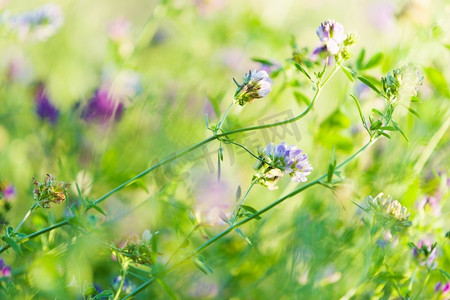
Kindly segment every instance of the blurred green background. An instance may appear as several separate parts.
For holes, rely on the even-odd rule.
[[[299,91],[309,97],[314,93],[307,81],[287,60],[292,57],[291,41],[294,36],[299,47],[308,47],[311,51],[320,44],[315,32],[320,23],[330,18],[342,23],[347,32],[354,32],[360,37],[348,65],[353,66],[361,50],[365,48],[366,60],[380,51],[383,55],[379,65],[363,73],[378,79],[392,69],[408,64],[416,65],[426,77],[418,95],[423,103],[413,105],[420,119],[400,107],[398,120],[410,143],[394,132],[391,140],[383,139],[345,168],[346,182],[333,192],[319,185],[296,196],[242,228],[252,242],[251,246],[233,232],[201,254],[215,273],[204,275],[190,262],[161,278],[165,285],[154,283],[137,297],[143,299],[178,297],[182,299],[356,299],[402,299],[409,289],[419,290],[427,273],[415,262],[409,243],[428,238],[438,243],[438,268],[449,270],[448,221],[449,119],[450,9],[449,1],[358,1],[352,0],[330,1],[257,0],[253,1],[150,1],[52,1],[63,9],[64,22],[54,35],[43,41],[23,39],[6,30],[1,30],[0,49],[0,174],[2,182],[13,185],[17,190],[6,219],[16,225],[32,204],[32,177],[42,181],[47,173],[72,184],[68,203],[48,210],[38,210],[24,226],[23,231],[28,234],[60,219],[67,213],[65,206],[77,204],[76,181],[84,195],[93,200],[155,163],[209,136],[205,123],[205,113],[215,124],[232,100],[235,88],[232,78],[240,81],[245,72],[262,66],[252,58],[268,59],[280,65],[282,70],[274,73],[272,94],[243,108],[234,107],[224,127],[228,129],[277,121],[299,114],[306,106],[297,95]],[[20,284],[17,299],[79,299],[87,285],[94,284],[109,290],[120,269],[111,258],[111,253],[99,240],[119,245],[133,235],[140,235],[147,228],[158,233],[160,260],[165,262],[190,230],[189,212],[200,214],[224,203],[230,213],[238,185],[245,191],[251,182],[255,160],[237,148],[225,145],[221,183],[217,183],[217,151],[219,144],[214,142],[150,174],[108,199],[101,206],[108,216],[92,212],[90,223],[96,224],[89,235],[79,235],[74,229],[64,228],[26,243],[23,258],[11,251],[1,256],[13,269],[13,281]],[[295,144],[307,153],[314,168],[311,179],[326,173],[333,145],[339,162],[361,147],[366,139],[354,103],[347,94],[359,93],[364,113],[383,104],[371,90],[360,93],[360,83],[351,83],[341,71],[326,88],[310,114],[294,125],[272,130],[249,132],[235,137],[255,152],[269,142]],[[413,226],[403,235],[383,248],[382,258],[372,278],[364,278],[371,251],[377,247],[361,219],[366,216],[352,203],[381,192],[392,195],[410,210]],[[111,89],[123,94],[120,118],[100,122],[82,117],[96,90],[110,80]],[[247,201],[258,210],[297,187],[285,178],[276,192],[257,185]],[[49,101],[60,111],[57,120],[41,119],[37,113],[36,90],[39,82],[44,84]],[[1,13],[12,15],[39,7],[47,1],[0,1]],[[195,248],[226,227],[216,224],[193,236],[185,251]],[[449,279],[437,271],[433,271],[421,295],[423,300],[442,296],[434,292],[435,283]],[[441,215],[418,208],[418,201],[439,193]],[[135,287],[142,283],[138,278],[129,277]]]

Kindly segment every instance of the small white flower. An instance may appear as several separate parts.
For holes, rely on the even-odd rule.
[[[153,236],[154,235],[150,232],[151,231],[147,229],[145,230],[144,231],[142,235],[142,239],[143,241],[148,243],[151,239]]]

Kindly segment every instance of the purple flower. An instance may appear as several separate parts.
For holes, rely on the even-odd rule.
[[[85,108],[82,113],[82,118],[88,121],[97,121],[101,123],[107,123],[110,119],[114,119],[116,121],[120,120],[124,109],[124,105],[119,101],[111,97],[108,90],[98,89],[90,100],[88,104]]]
[[[107,69],[103,76],[103,80],[100,86],[96,91],[93,97],[89,100],[87,105],[83,109],[81,117],[87,121],[96,121],[104,124],[111,120],[111,119],[116,121],[120,120],[126,105],[132,103],[133,98],[141,92],[140,76],[136,73],[129,70],[124,70],[117,73]]]
[[[51,103],[48,95],[45,89],[44,84],[40,83],[37,86],[35,93],[36,112],[39,117],[43,120],[47,119],[51,123],[55,124],[57,122],[59,115],[59,110]]]
[[[7,185],[3,190],[3,196],[5,200],[10,200],[15,197],[16,192],[14,186],[12,185]]]
[[[292,181],[297,183],[300,182],[305,182],[307,179],[307,175],[311,174],[313,168],[309,162],[308,157],[301,149],[299,149],[294,145],[287,146],[285,142],[275,146],[271,143],[267,145],[260,155],[260,157],[266,162],[259,164],[258,173],[255,175],[256,179],[262,184],[268,187],[270,190],[277,189],[275,185],[279,178],[283,177],[285,173],[290,176]]]
[[[251,103],[255,99],[262,98],[266,96],[270,93],[271,89],[271,80],[267,72],[262,70],[260,71],[253,70],[244,76],[242,85],[235,81],[237,87],[234,98],[235,98],[235,102],[242,106],[247,103]]]
[[[134,289],[134,285],[131,281],[126,278],[125,277],[123,287],[122,289],[123,293],[128,294]],[[122,280],[122,276],[118,275],[120,276],[115,277],[113,280],[112,284],[115,290],[119,290],[118,289]]]
[[[6,265],[2,258],[1,260],[0,258],[0,271],[1,277],[10,277],[11,275],[11,270],[10,266]]]
[[[344,42],[348,36],[344,32],[344,26],[334,20],[327,20],[319,26],[316,32],[320,40],[331,54],[334,55],[338,54],[340,52]]]
[[[435,289],[434,289],[436,293],[440,293],[445,294],[449,292],[450,292],[450,282],[448,282],[444,285],[442,287],[442,282],[438,282],[435,286]]]

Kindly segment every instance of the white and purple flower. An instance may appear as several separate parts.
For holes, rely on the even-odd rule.
[[[258,172],[255,176],[257,181],[272,190],[277,189],[276,182],[286,174],[290,176],[292,181],[297,183],[307,181],[307,176],[311,173],[313,169],[306,154],[302,150],[297,148],[297,146],[293,145],[288,146],[284,141],[278,145],[269,144],[265,147],[260,156],[264,163],[261,162],[258,167]]]
[[[334,20],[327,20],[319,26],[316,32],[319,38],[324,45],[331,54],[334,55],[338,54],[340,52],[347,37],[347,36],[344,32],[344,28],[342,24],[339,23]]]
[[[28,38],[40,41],[46,40],[57,32],[57,30],[64,24],[64,16],[61,7],[58,5],[50,3],[29,11],[24,12],[7,18],[7,23],[12,30],[16,31],[20,39],[24,40]]]
[[[251,103],[255,99],[262,98],[266,96],[270,93],[271,89],[271,80],[268,75],[266,71],[262,70],[259,71],[253,70],[244,76],[242,85],[238,83],[234,80],[237,86],[234,98],[237,103],[242,106],[247,103]]]

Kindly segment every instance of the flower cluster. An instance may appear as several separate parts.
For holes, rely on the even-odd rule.
[[[70,184],[65,182],[61,182],[57,181],[53,175],[47,174],[47,178],[45,179],[44,183],[40,183],[33,177],[33,184],[35,185],[34,194],[34,198],[38,206],[44,208],[49,208],[53,205],[51,203],[58,204],[66,200],[66,196],[68,193],[68,188]]]
[[[266,146],[260,155],[260,157],[263,162],[258,163],[257,170],[258,168],[258,173],[254,176],[254,180],[267,187],[271,190],[277,189],[276,182],[287,173],[291,178],[293,182],[304,182],[308,179],[305,177],[311,173],[313,168],[309,162],[308,157],[301,149],[299,149],[294,145],[287,146],[284,141],[280,144],[275,146],[271,143]]]
[[[348,59],[351,55],[350,48],[356,41],[356,36],[353,34],[345,34],[343,25],[339,23],[334,20],[327,20],[321,24],[318,28],[316,32],[319,38],[322,43],[322,45],[314,50],[313,55],[316,56],[321,55],[328,56],[328,54],[334,55],[338,61]]]
[[[152,255],[153,251],[152,247],[151,242],[154,237],[158,232],[152,234],[149,230],[145,230],[142,235],[140,241],[137,237],[127,242],[121,250],[125,257],[126,257],[137,263],[142,264],[153,264]]]
[[[393,200],[391,196],[387,196],[385,197],[383,193],[379,193],[375,198],[368,196],[366,200],[368,205],[367,210],[371,212],[375,219],[384,226],[390,228],[394,231],[398,231],[406,227],[410,227],[412,223],[409,219],[410,214],[408,212],[407,208],[401,205],[397,200]]]
[[[430,240],[426,239],[422,240],[420,240],[417,244],[417,245],[412,244],[413,248],[413,254],[415,258],[419,261],[420,265],[426,266],[433,269],[436,268],[437,264],[435,261],[437,256],[437,252],[436,243],[432,243]]]
[[[54,35],[64,22],[64,18],[61,7],[55,4],[47,4],[33,10],[25,12],[9,17],[5,18],[10,28],[17,32],[19,38],[24,39],[29,37],[36,40],[43,41]]]
[[[383,90],[388,99],[392,100],[395,98],[416,96],[418,91],[419,86],[423,84],[423,77],[418,69],[412,66],[408,65],[398,69],[393,70],[393,73],[389,72],[386,76],[382,78],[382,82]]]
[[[5,264],[6,263],[2,260],[4,259],[0,259],[0,277],[10,277],[11,275],[11,267]]]
[[[244,83],[240,84],[234,80],[237,86],[237,88],[234,96],[235,102],[242,106],[247,103],[251,103],[255,99],[262,98],[266,96],[270,93],[271,89],[271,80],[268,75],[266,71],[258,71],[254,70],[250,72],[243,77],[243,82]]]

